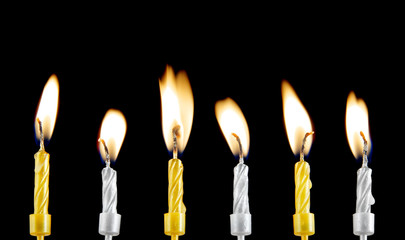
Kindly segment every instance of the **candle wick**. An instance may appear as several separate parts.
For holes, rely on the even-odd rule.
[[[367,155],[368,153],[368,143],[364,134],[361,130],[360,133],[360,134],[362,138],[364,143],[363,148],[363,160],[362,167],[367,167],[368,161]]]
[[[106,161],[104,162],[106,162],[106,166],[109,167],[110,167],[110,161],[111,163],[109,151],[105,142],[103,139],[99,138],[98,142],[99,142],[103,145],[105,152]]]
[[[172,130],[173,138],[173,159],[177,159],[178,152],[177,139],[179,136],[180,138],[180,132],[179,134],[180,127],[181,126],[178,125],[174,126]]]
[[[234,133],[231,133],[235,138],[238,143],[239,147],[239,163],[244,163],[243,154],[242,145],[240,139],[238,135]]]
[[[41,119],[37,118],[37,121],[39,125],[40,139],[40,149],[43,150],[44,150],[44,140],[43,127],[43,123],[39,120]]]
[[[303,139],[302,146],[300,152],[300,161],[304,161],[304,153],[306,142],[308,136],[309,138],[309,136],[314,134],[314,131],[310,131],[312,132],[307,132],[304,137]]]

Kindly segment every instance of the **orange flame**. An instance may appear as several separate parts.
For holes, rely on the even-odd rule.
[[[234,134],[235,134],[239,137],[242,147],[243,156],[247,157],[249,150],[250,139],[248,126],[245,118],[240,108],[235,101],[230,98],[226,98],[226,99],[219,101],[215,104],[215,111],[218,123],[229,146],[234,156],[238,156],[240,152],[239,144]]]
[[[369,130],[368,110],[366,105],[363,99],[358,99],[353,91],[349,93],[347,100],[346,113],[346,133],[349,145],[353,154],[356,158],[360,158],[363,153],[364,142],[360,134],[362,132],[367,142],[369,153],[371,152],[371,140]]]
[[[35,119],[35,134],[38,141],[40,138],[40,129],[39,125],[38,120],[42,123],[42,128],[44,139],[50,139],[52,135],[54,128],[56,120],[58,110],[59,98],[59,83],[57,78],[54,74],[50,76],[48,81],[44,87],[38,107],[37,113]]]
[[[121,111],[114,109],[109,109],[106,113],[102,122],[100,129],[99,135],[99,139],[102,139],[105,143],[107,147],[111,161],[115,161],[116,160],[126,134],[127,126],[125,117]],[[105,162],[106,160],[106,154],[104,146],[101,146],[101,143],[99,143],[99,152]]]
[[[178,129],[176,134],[177,138],[177,147],[179,152],[183,152],[186,146],[191,130],[193,120],[194,106],[193,93],[187,75],[185,71],[180,71],[175,75],[171,66],[167,66],[166,71],[159,83],[161,96],[162,114],[162,129],[165,142],[169,151],[173,151],[174,144],[173,129]]]
[[[290,146],[292,150],[295,155],[299,154],[302,146],[305,134],[313,131],[311,120],[305,108],[299,99],[296,93],[290,84],[286,80],[282,80],[282,97],[283,103],[284,121],[289,142]],[[313,137],[311,135],[306,138],[304,153],[306,156],[309,152],[310,148],[312,144]]]

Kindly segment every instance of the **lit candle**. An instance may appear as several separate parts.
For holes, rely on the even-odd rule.
[[[374,231],[374,215],[371,211],[371,206],[376,202],[372,195],[371,190],[372,179],[371,177],[372,171],[368,166],[368,160],[367,156],[371,147],[371,140],[369,132],[368,113],[367,107],[365,103],[362,99],[357,99],[353,91],[348,95],[346,111],[346,135],[353,155],[358,159],[362,158],[362,166],[357,172],[356,207],[356,212],[353,216],[353,230],[354,234],[360,236],[360,239],[365,240],[369,235],[373,235]]]
[[[101,157],[107,166],[102,171],[102,200],[103,210],[99,217],[99,233],[109,240],[114,236],[119,236],[121,219],[121,215],[117,213],[117,172],[111,168],[111,161],[116,161],[119,152],[125,136],[127,127],[126,121],[124,115],[119,110],[111,109],[106,113],[101,126],[99,136],[99,146],[98,146]]]
[[[229,98],[216,102],[215,111],[218,122],[225,138],[234,156],[239,158],[239,162],[234,169],[233,204],[233,212],[230,216],[231,234],[238,237],[238,239],[243,240],[245,236],[251,234],[251,215],[249,209],[248,186],[248,166],[244,164],[244,158],[247,157],[249,149],[249,132],[246,120],[241,110],[235,101]]]
[[[51,234],[51,216],[48,212],[49,196],[49,174],[50,170],[49,159],[49,155],[45,150],[45,140],[49,141],[52,135],[57,115],[59,94],[59,84],[56,76],[52,75],[45,86],[41,98],[38,108],[35,120],[35,132],[37,140],[39,141],[40,147],[39,151],[34,155],[35,161],[35,178],[34,201],[34,214],[30,214],[30,234],[37,237],[38,240],[42,239]]]
[[[186,146],[191,130],[193,118],[194,104],[192,90],[186,72],[180,71],[175,75],[171,67],[167,66],[166,71],[159,83],[161,96],[162,114],[162,130],[166,145],[168,150],[173,153],[173,158],[169,161],[168,168],[168,203],[169,209],[168,213],[164,214],[164,230],[165,234],[170,236],[174,240],[185,234],[185,213],[186,209],[183,200],[183,165],[181,161],[178,157],[184,150]]]
[[[313,187],[310,179],[310,165],[304,160],[304,156],[308,154],[312,143],[312,135],[313,133],[311,121],[307,112],[291,85],[285,80],[282,83],[282,95],[283,103],[284,121],[289,142],[292,150],[295,155],[300,154],[300,160],[295,165],[295,204],[296,212],[293,216],[294,228],[294,234],[297,236],[301,236],[301,239],[308,239],[308,236],[313,235],[315,231],[314,214],[310,213],[310,189]]]

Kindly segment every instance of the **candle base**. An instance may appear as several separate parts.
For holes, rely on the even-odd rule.
[[[245,214],[239,213],[241,214],[231,214],[230,217],[231,231],[231,235],[236,236],[241,236],[250,235],[252,231],[251,226],[251,214]]]
[[[315,231],[314,214],[310,213],[299,213],[293,215],[294,233],[294,235],[299,236],[303,239],[308,239],[304,237],[314,235]]]
[[[361,213],[357,213],[353,214],[353,231],[354,235],[360,236],[360,238],[363,236],[367,236],[375,234],[374,233],[374,214],[365,212],[364,213],[360,212]]]
[[[164,233],[167,235],[172,236],[172,238],[176,239],[176,237],[181,236],[185,234],[185,222],[186,224],[185,217],[185,213],[173,212],[172,213],[168,213],[164,214]]]
[[[51,215],[49,214],[32,214],[29,216],[30,222],[30,235],[35,236],[39,239],[43,238],[45,236],[49,236],[51,233]]]
[[[360,240],[367,240],[367,235],[360,235]]]
[[[99,220],[99,234],[104,235],[106,236],[106,239],[108,239],[107,236],[116,236],[119,235],[120,231],[121,215],[116,213],[100,213]]]

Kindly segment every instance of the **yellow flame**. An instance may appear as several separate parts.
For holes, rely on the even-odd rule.
[[[126,134],[127,126],[125,117],[121,111],[114,109],[109,109],[106,113],[102,122],[100,129],[99,135],[99,139],[103,139],[108,149],[111,161],[115,161],[116,160]],[[106,160],[106,155],[104,147],[99,142],[99,148],[100,154],[105,162]]]
[[[305,108],[299,99],[296,93],[290,84],[286,80],[282,80],[282,97],[283,103],[284,121],[289,142],[290,146],[292,150],[295,155],[299,154],[300,152],[305,134],[313,131],[313,130],[310,118]],[[309,152],[312,143],[313,138],[312,135],[307,137],[304,152],[306,156]]]
[[[240,108],[235,101],[230,98],[226,98],[226,99],[216,102],[215,107],[215,111],[217,120],[225,138],[232,152],[235,156],[239,155],[240,151],[239,145],[233,133],[239,137],[242,147],[243,156],[246,157],[248,154],[250,145],[250,139],[248,126],[245,118]]]
[[[169,151],[173,151],[173,128],[178,126],[180,127],[177,133],[177,147],[179,152],[183,152],[186,146],[191,130],[193,120],[194,106],[193,93],[187,75],[185,71],[180,71],[175,75],[171,66],[167,66],[164,74],[162,78],[159,82],[161,98],[162,116],[162,129],[165,142]]]
[[[362,155],[364,144],[364,142],[360,134],[360,130],[363,133],[367,141],[368,149],[368,153],[370,153],[371,147],[371,140],[369,130],[368,110],[366,105],[363,99],[358,99],[353,91],[349,93],[347,100],[346,113],[346,133],[347,137],[351,150],[353,154],[356,158],[360,158]]]
[[[38,140],[40,139],[40,135],[39,124],[37,120],[38,119],[41,121],[44,138],[49,140],[51,138],[54,128],[56,120],[58,110],[59,96],[59,85],[57,77],[53,73],[50,77],[48,81],[44,87],[38,107],[37,113],[35,119],[35,133]]]

